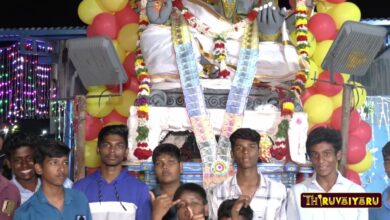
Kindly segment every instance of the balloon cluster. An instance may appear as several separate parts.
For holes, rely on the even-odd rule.
[[[119,92],[119,85],[107,86],[95,86],[87,88],[88,92],[87,96],[96,96],[96,98],[87,98],[86,135],[85,155],[84,155],[86,167],[96,167],[100,166],[100,160],[96,154],[97,138],[100,129],[105,126],[115,124],[127,124],[130,106],[134,104],[139,88],[139,84],[136,76],[134,64],[136,56],[135,51],[138,38],[138,27],[139,15],[133,9],[130,4],[129,0],[83,0],[78,7],[78,14],[80,19],[88,25],[87,32],[87,37],[100,36],[104,36],[111,39],[119,59],[124,67],[129,80],[123,84],[123,92],[121,96],[108,96],[111,94]]]
[[[360,178],[358,174],[367,171],[371,166],[373,161],[370,152],[366,150],[366,144],[370,141],[372,134],[372,130],[369,124],[362,120],[357,110],[366,102],[366,92],[364,87],[358,82],[348,82],[349,78],[349,74],[345,73],[334,73],[333,77],[334,83],[329,83],[331,79],[330,73],[326,70],[321,69],[321,65],[336,36],[343,23],[348,20],[359,21],[361,16],[360,10],[354,3],[343,0],[319,0],[316,5],[316,13],[308,20],[308,39],[309,45],[308,62],[310,68],[305,85],[306,89],[301,97],[305,111],[308,115],[310,131],[317,127],[325,126],[340,130],[341,126],[343,84],[347,82],[356,86],[353,90],[352,105],[351,114],[349,122],[349,134],[347,148],[347,163],[348,169],[345,175],[355,182],[361,184]],[[291,39],[296,38],[292,35]]]

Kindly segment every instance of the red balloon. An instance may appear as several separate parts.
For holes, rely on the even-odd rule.
[[[370,125],[366,122],[362,120],[361,121],[357,127],[357,128],[352,131],[349,132],[350,136],[352,135],[353,136],[358,137],[366,144],[371,140],[372,136],[372,129]]]
[[[350,164],[354,164],[359,162],[364,159],[364,158],[366,154],[366,147],[364,142],[359,138],[358,137],[349,135],[348,139],[347,150],[346,148],[347,158],[347,163]]]
[[[87,37],[91,37],[96,36],[96,32],[95,34],[94,30],[91,25],[89,25],[86,30]]]
[[[344,2],[347,0],[325,0],[328,2],[333,3],[337,3],[335,4]]]
[[[127,124],[127,117],[124,117],[118,113],[114,110],[110,113],[110,114],[103,118],[103,122],[105,125],[109,123],[118,122],[122,124]]]
[[[139,83],[136,77],[135,76],[131,76],[126,83],[122,84],[122,91],[129,90],[134,91],[132,92],[138,93],[139,87]],[[119,85],[108,85],[107,87],[109,91],[113,92],[114,93],[119,93],[120,87],[119,89]]]
[[[114,40],[117,36],[117,32],[118,34],[115,16],[109,13],[104,12],[99,14],[95,16],[91,25],[90,26],[90,34],[94,34],[91,36],[106,36]]]
[[[102,122],[99,118],[93,117],[87,113],[86,116],[86,126],[85,137],[87,141],[94,140],[96,137],[97,139],[98,134],[103,126]]]
[[[355,171],[350,169],[346,169],[345,172],[345,177],[350,180],[359,185],[361,185],[361,180],[359,174]]]
[[[119,31],[124,25],[131,23],[138,23],[139,21],[139,15],[128,5],[120,11],[115,13],[116,23],[117,21],[117,27]]]
[[[326,96],[333,96],[338,94],[343,88],[342,86],[344,82],[342,75],[339,73],[334,73],[334,79],[335,83],[330,82],[330,74],[328,71],[324,71],[319,75],[318,79],[313,87],[316,89],[317,93],[322,94]]]
[[[318,43],[324,40],[330,40],[334,37],[336,32],[337,32],[336,24],[332,17],[330,15],[323,13],[318,13],[313,16],[310,19],[308,23],[308,28],[314,36]]]
[[[305,90],[301,97],[302,104],[304,104],[307,99],[311,96],[317,93],[316,92],[316,91],[314,87],[312,87],[305,89]]]
[[[338,107],[340,108],[335,109],[331,117],[331,124],[330,122],[331,127],[337,130],[341,130],[342,117],[342,107]],[[352,110],[350,114],[349,127],[349,131],[351,132],[355,130],[358,126],[361,120],[359,113],[354,109],[355,110]]]
[[[130,78],[131,76],[135,76],[135,64],[134,64],[136,56],[135,52],[132,52],[127,55],[123,63],[123,65],[126,71],[127,76]]]

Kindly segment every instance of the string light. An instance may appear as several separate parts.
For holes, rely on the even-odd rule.
[[[5,48],[0,48],[0,116],[3,121],[7,121],[12,125],[17,123],[19,119],[45,119],[49,118],[50,77],[52,70],[50,64],[38,64],[38,55],[34,54],[23,54],[19,52],[20,46],[20,42],[19,42]],[[35,50],[40,51],[50,52],[54,49],[46,44],[37,44]],[[25,50],[33,51],[34,41],[25,41],[23,46]]]

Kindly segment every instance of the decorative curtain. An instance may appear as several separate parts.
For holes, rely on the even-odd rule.
[[[363,114],[362,118],[370,124],[372,128],[372,139],[367,146],[371,153],[373,157],[373,163],[370,169],[366,172],[361,175],[362,184],[366,191],[371,192],[382,192],[390,183],[390,181],[386,174],[384,170],[382,151],[383,146],[390,140],[390,129],[389,125],[390,121],[390,96],[377,96],[373,97],[367,97],[366,105],[373,110],[367,114]]]

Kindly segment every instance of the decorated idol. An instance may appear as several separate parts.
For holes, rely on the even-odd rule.
[[[209,75],[221,78],[228,78],[237,71],[238,63],[246,58],[239,56],[245,39],[253,37],[259,38],[258,52],[255,75],[263,81],[285,81],[293,79],[298,69],[298,56],[294,49],[286,49],[274,41],[279,38],[287,42],[287,34],[285,28],[281,28],[285,18],[286,10],[281,10],[270,2],[260,6],[258,1],[252,0],[248,1],[238,0],[220,0],[214,6],[199,0],[180,0],[152,1],[148,0],[147,7],[147,14],[150,24],[141,37],[141,47],[149,73],[152,74],[152,81],[156,82],[169,79],[177,79],[181,61],[174,49],[174,41],[184,41],[184,35],[173,36],[174,19],[180,15],[184,21],[178,21],[183,30],[189,29],[188,37],[192,48],[186,47],[186,53],[191,53],[195,59],[196,66],[190,71],[195,71],[202,76]],[[257,26],[249,32],[245,32],[245,28],[251,25]],[[287,58],[292,62],[286,62]],[[252,44],[247,46],[253,48]]]

